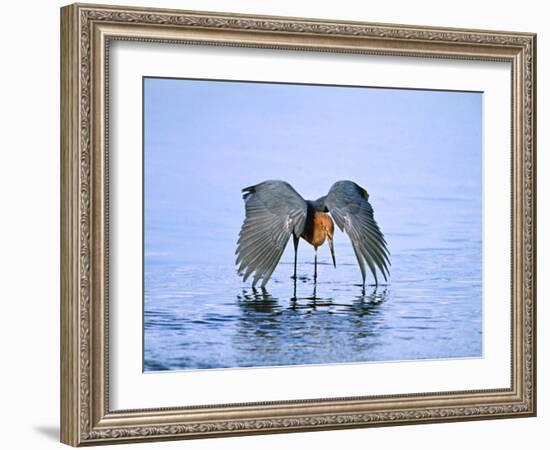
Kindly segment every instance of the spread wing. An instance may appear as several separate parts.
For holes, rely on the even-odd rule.
[[[283,181],[275,180],[268,180],[254,186],[247,187],[242,190],[245,203],[246,216],[240,232],[236,250],[238,270],[245,282],[254,272],[253,287],[262,278],[262,288],[266,285],[279,261],[292,234],[298,237],[302,234],[305,224],[307,212],[307,205],[305,201],[294,189],[291,185]]]
[[[367,191],[352,181],[337,181],[331,188],[324,201],[325,205],[339,228],[347,233],[350,239],[361,270],[364,285],[365,281],[365,262],[374,277],[375,284],[378,284],[377,269],[381,272],[386,281],[389,274],[389,253],[386,242],[374,218],[373,209],[368,200],[369,196]]]

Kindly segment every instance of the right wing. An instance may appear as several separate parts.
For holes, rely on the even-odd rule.
[[[386,281],[389,274],[389,253],[385,239],[374,217],[373,209],[369,201],[369,196],[366,190],[352,181],[345,180],[334,183],[324,201],[325,205],[339,228],[347,233],[351,241],[362,275],[364,285],[366,276],[365,261],[372,274],[376,285],[378,284],[376,272],[378,268]]]
[[[261,287],[265,287],[277,265],[292,234],[298,237],[302,234],[305,225],[307,213],[307,205],[305,201],[294,189],[291,185],[283,181],[275,180],[268,180],[242,190],[245,203],[246,216],[240,232],[236,250],[238,270],[245,282],[254,272],[253,288],[262,277]]]

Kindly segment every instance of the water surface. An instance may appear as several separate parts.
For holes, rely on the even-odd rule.
[[[148,79],[145,84],[144,207],[144,367],[146,371],[294,365],[475,357],[482,356],[482,259],[481,94],[383,89],[342,88]],[[333,268],[328,247],[320,248],[318,283],[313,283],[313,248],[301,240],[296,288],[291,278],[293,250],[290,243],[266,290],[252,288],[237,276],[234,264],[236,240],[245,213],[240,188],[272,178],[288,180],[305,198],[313,199],[326,194],[332,183],[340,179],[353,179],[369,191],[376,218],[386,238],[391,254],[391,277],[387,282],[361,290],[361,275],[347,237],[338,230],[335,239],[337,269]]]

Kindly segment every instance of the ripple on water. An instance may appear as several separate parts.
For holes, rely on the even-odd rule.
[[[481,356],[482,329],[481,274],[479,255],[474,252],[453,258],[453,248],[427,247],[392,256],[392,278],[386,283],[377,287],[369,286],[362,293],[362,287],[357,284],[358,270],[353,260],[340,262],[336,271],[328,259],[319,264],[319,281],[316,285],[311,278],[312,264],[301,264],[295,290],[291,278],[293,264],[285,260],[278,268],[267,289],[253,289],[239,280],[232,266],[184,266],[150,265],[145,273],[144,326],[144,366],[146,371],[191,370],[207,368],[270,366],[467,357]],[[477,262],[480,268],[476,271],[471,265]]]

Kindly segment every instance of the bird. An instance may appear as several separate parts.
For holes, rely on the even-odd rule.
[[[245,205],[245,216],[239,235],[235,252],[237,271],[245,283],[253,274],[252,283],[253,289],[261,279],[261,288],[265,288],[292,235],[294,247],[294,273],[293,278],[296,283],[298,245],[301,238],[313,246],[315,251],[314,262],[314,282],[317,282],[317,249],[327,241],[335,269],[336,263],[334,248],[334,223],[349,236],[361,272],[363,291],[366,283],[366,265],[374,278],[374,285],[378,285],[377,270],[381,273],[386,283],[389,275],[390,256],[385,239],[375,219],[368,192],[355,182],[347,180],[338,181],[333,184],[326,195],[314,200],[305,200],[288,182],[280,180],[267,180],[258,184],[243,188],[242,194]]]

